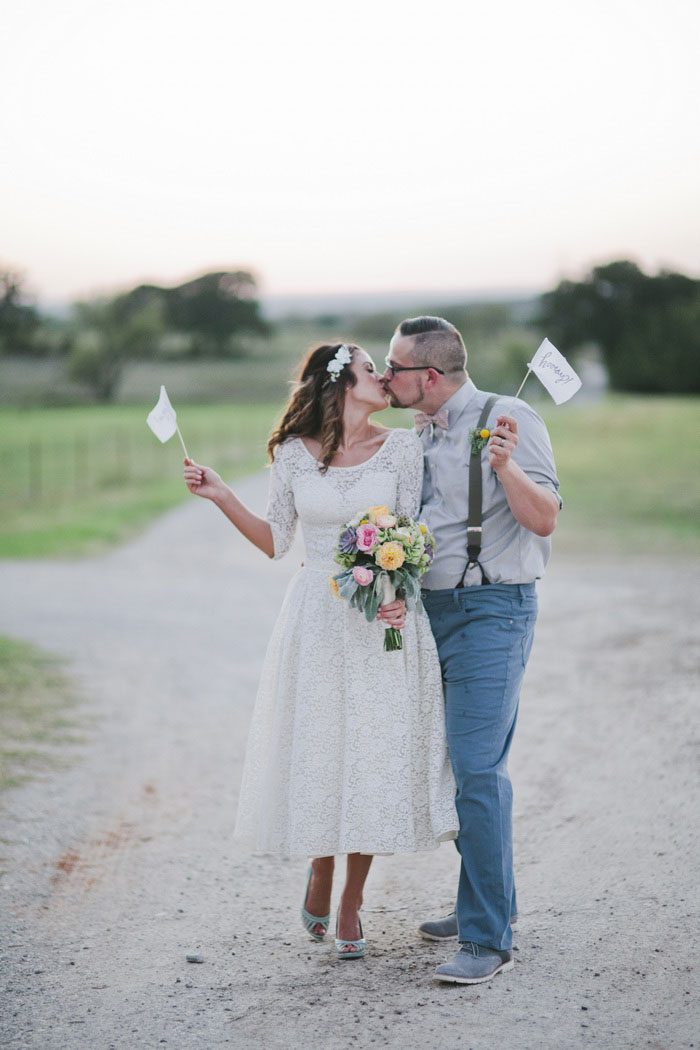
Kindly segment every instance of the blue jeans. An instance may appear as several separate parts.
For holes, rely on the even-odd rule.
[[[512,787],[506,764],[516,722],[520,689],[532,644],[537,611],[535,583],[525,584],[498,584],[423,592],[423,600],[438,647],[445,692],[448,749],[456,783],[456,803],[460,825],[457,846],[462,860],[456,908],[460,942],[471,941],[485,947],[506,951],[512,946],[511,915],[517,913],[513,868],[512,831]]]

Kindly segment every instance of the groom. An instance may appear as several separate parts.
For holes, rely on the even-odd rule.
[[[465,345],[456,327],[439,317],[419,317],[403,321],[393,335],[383,381],[392,406],[419,409],[416,419],[426,455],[421,518],[436,537],[436,557],[423,581],[423,598],[440,655],[445,692],[448,747],[457,785],[456,803],[461,826],[457,842],[461,862],[456,912],[442,920],[423,923],[421,933],[430,940],[459,936],[460,948],[451,961],[437,968],[436,977],[443,982],[478,984],[513,966],[511,922],[517,914],[512,855],[512,789],[506,765],[517,716],[520,687],[532,643],[537,610],[535,580],[542,575],[550,555],[550,540],[561,505],[551,445],[543,421],[525,402],[517,401],[506,409],[506,398],[499,398],[483,419],[488,394],[477,389],[467,375]],[[480,456],[482,487],[481,530],[473,527],[478,515],[469,493],[471,455]]]

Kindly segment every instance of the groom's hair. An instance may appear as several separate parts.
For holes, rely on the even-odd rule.
[[[455,326],[442,318],[431,316],[421,316],[407,319],[400,323],[397,329],[398,335],[414,337],[412,356],[416,364],[426,364],[441,368],[445,374],[466,372],[467,352],[462,338]]]

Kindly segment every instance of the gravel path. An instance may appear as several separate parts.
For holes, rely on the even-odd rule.
[[[364,962],[337,964],[330,945],[310,943],[297,920],[306,864],[252,857],[230,839],[247,726],[266,640],[287,580],[299,564],[302,549],[274,565],[252,550],[209,505],[194,501],[168,515],[134,543],[107,557],[77,561],[0,563],[0,631],[66,654],[86,698],[87,737],[70,768],[11,793],[3,819],[1,1045],[4,1050],[125,1050],[166,1047],[182,1050],[378,1047],[472,1050],[700,1048],[700,1012],[697,974],[700,907],[697,681],[700,566],[648,561],[604,564],[556,558],[540,587],[541,615],[511,763],[516,792],[516,844],[521,916],[515,969],[486,985],[468,989],[434,983],[433,967],[450,953],[415,936],[416,922],[450,908],[458,867],[452,846],[412,858],[377,858],[370,875],[363,916],[370,949]],[[261,509],[266,481],[258,476],[238,486],[242,498]],[[203,964],[187,963],[188,953],[203,956]]]

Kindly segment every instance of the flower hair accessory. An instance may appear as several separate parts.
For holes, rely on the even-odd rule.
[[[341,344],[333,357],[327,366],[327,370],[330,374],[330,381],[335,383],[344,367],[351,362],[351,353],[349,349],[345,344]]]

